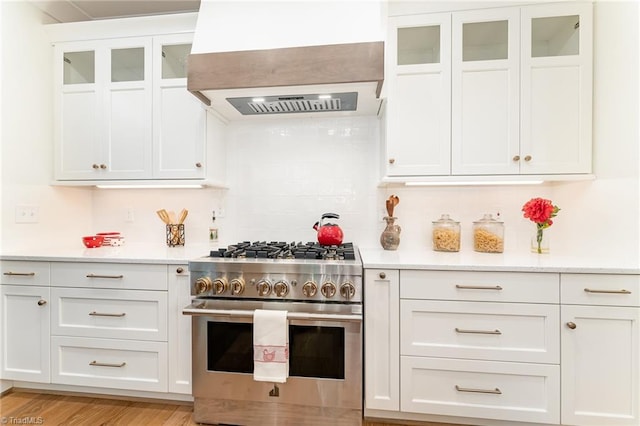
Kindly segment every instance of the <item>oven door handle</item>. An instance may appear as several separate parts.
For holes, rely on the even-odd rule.
[[[200,316],[214,317],[253,318],[254,311],[250,310],[234,310],[212,309],[198,308],[199,303],[193,303],[182,310],[183,315]],[[317,320],[328,321],[351,322],[362,322],[362,314],[341,314],[317,313],[287,312],[287,318],[294,320]]]

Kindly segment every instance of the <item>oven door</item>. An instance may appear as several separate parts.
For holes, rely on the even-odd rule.
[[[362,305],[229,301],[199,300],[183,310],[184,314],[193,316],[192,339],[193,361],[193,395],[197,402],[198,398],[225,400],[232,404],[243,402],[294,404],[298,406],[362,410]],[[253,380],[253,315],[255,309],[286,310],[289,322],[289,377],[285,383],[258,382]]]

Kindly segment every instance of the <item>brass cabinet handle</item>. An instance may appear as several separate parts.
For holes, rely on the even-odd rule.
[[[4,272],[4,275],[11,276],[34,276],[35,274],[35,272],[20,273],[21,272],[13,272],[7,271],[9,272]]]
[[[196,168],[201,168],[202,166],[203,165],[199,162],[198,162],[195,164]]]
[[[123,317],[127,314],[125,313],[100,313],[93,311],[88,314],[91,316],[95,316],[114,317]]]
[[[385,272],[381,272],[380,271],[379,276],[381,279],[385,279],[386,278],[386,274]]]
[[[588,293],[612,294],[631,294],[631,291],[625,290],[627,289],[615,290],[605,290],[593,289],[585,288],[584,291]]]
[[[104,169],[103,170],[107,168],[108,167],[104,164],[100,164],[100,169]]]
[[[456,327],[455,330],[457,333],[478,334],[486,334],[497,335],[501,335],[502,333],[499,329],[493,330],[481,330],[465,329],[461,329]]]
[[[97,278],[116,279],[121,279],[125,276],[121,275],[107,275],[91,274],[91,273],[86,275],[87,278]]]
[[[92,166],[93,169],[99,169],[100,167],[99,165],[94,163]]]
[[[395,162],[395,158],[389,158],[388,162],[390,163],[388,164],[394,164]]]
[[[498,285],[494,286],[474,286],[460,285],[456,285],[457,290],[458,289],[468,289],[489,290],[495,290],[500,291],[504,288]]]
[[[95,361],[90,362],[89,365],[92,366],[114,367],[118,368],[123,367],[126,365],[126,362],[122,362],[118,364],[112,363],[103,363],[93,360]]]
[[[43,299],[41,299],[37,302],[38,306],[43,306],[47,304],[47,301]]]
[[[179,267],[176,269],[176,273],[181,274],[184,272],[184,268],[180,267]]]
[[[513,157],[513,161],[518,161],[520,160],[520,156],[518,155],[517,155]]]
[[[455,385],[455,389],[459,392],[468,392],[477,393],[498,394],[502,394],[502,393],[499,388],[489,389],[466,388],[461,387],[457,385]]]
[[[527,162],[532,160],[532,156],[530,155],[528,155],[524,157],[524,160],[527,161]]]
[[[567,327],[573,330],[574,329],[576,329],[577,325],[573,322],[567,322]]]

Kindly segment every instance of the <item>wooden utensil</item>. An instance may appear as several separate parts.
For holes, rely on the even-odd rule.
[[[399,197],[393,195],[392,194],[386,202],[387,211],[389,215],[389,217],[393,217],[394,209],[399,203]]]
[[[177,219],[176,215],[174,211],[169,211],[168,213],[170,221],[169,223],[172,224],[177,224]]]
[[[178,224],[183,224],[183,223],[186,218],[188,214],[188,210],[184,209],[182,209],[180,215],[178,222]]]
[[[170,218],[166,210],[165,209],[161,209],[156,212],[159,217],[165,224],[169,224],[171,223]]]

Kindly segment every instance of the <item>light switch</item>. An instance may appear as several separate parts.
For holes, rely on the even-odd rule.
[[[23,205],[19,206],[16,206],[15,215],[15,223],[38,223],[39,219],[38,210],[39,210],[38,206],[28,206]]]

